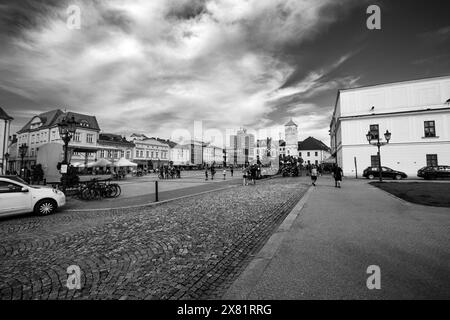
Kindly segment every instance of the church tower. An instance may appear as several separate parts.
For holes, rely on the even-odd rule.
[[[293,157],[298,157],[298,128],[297,124],[293,122],[292,118],[285,126],[285,130],[286,150],[286,155],[295,156]]]

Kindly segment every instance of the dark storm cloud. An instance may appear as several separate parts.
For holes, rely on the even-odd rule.
[[[169,19],[175,18],[176,19],[188,20],[197,17],[202,14],[207,12],[206,7],[206,0],[196,0],[174,1],[170,0],[170,5],[166,17]]]
[[[299,122],[301,135],[313,135],[325,140],[329,118],[335,99],[337,89],[395,78],[400,78],[449,67],[446,47],[448,43],[448,18],[438,15],[412,26],[410,21],[419,21],[414,14],[402,19],[404,4],[419,14],[426,7],[408,2],[376,1],[382,8],[383,30],[371,33],[365,26],[367,1],[299,0],[189,0],[31,1],[0,1],[0,8],[2,49],[0,53],[0,104],[22,121],[22,116],[65,106],[76,111],[96,114],[104,131],[126,132],[131,130],[167,137],[174,128],[191,128],[194,120],[205,119],[205,126],[228,128],[250,125],[256,128],[282,125],[291,117]],[[81,10],[81,30],[69,30],[66,25],[68,4],[78,5]],[[425,47],[410,45],[415,42],[430,44]]]

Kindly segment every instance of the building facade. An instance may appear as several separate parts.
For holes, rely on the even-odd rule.
[[[99,133],[98,146],[97,159],[105,158],[113,164],[122,158],[125,158],[131,161],[132,157],[133,150],[135,146],[134,143],[127,141],[126,138],[116,134],[104,133]]]
[[[14,119],[10,116],[0,107],[0,170],[1,174],[5,174],[7,169],[8,162],[9,156],[8,148],[11,122]]]
[[[259,160],[263,163],[268,160],[279,157],[280,153],[280,151],[279,140],[274,140],[271,138],[265,138],[267,139],[257,140],[255,150],[254,158]]]
[[[190,161],[190,165],[198,166],[203,164],[203,151],[204,143],[200,141],[195,140],[191,140],[189,144]]]
[[[27,145],[27,150],[24,160],[24,167],[28,168],[37,163],[39,149],[48,144],[55,144],[64,145],[59,133],[58,125],[64,117],[69,118],[73,117],[77,123],[77,129],[69,144],[68,149],[69,161],[87,163],[95,160],[96,154],[98,150],[97,142],[100,130],[96,117],[88,115],[71,112],[64,112],[61,110],[58,109],[33,116],[22,129],[17,132],[17,142],[16,146],[17,150],[23,144]],[[61,152],[59,161],[63,159],[63,153]],[[46,163],[40,163],[45,167]],[[15,152],[20,156],[18,150]]]
[[[169,164],[169,146],[167,143],[163,143],[154,138],[149,138],[142,134],[132,134],[127,140],[133,143],[134,146],[131,157],[133,162],[137,163],[139,168],[146,169],[154,169],[161,166]]]
[[[247,129],[242,128],[236,132],[235,138],[232,136],[231,140],[234,144],[234,149],[232,153],[234,159],[235,165],[244,165],[253,161],[255,152],[255,137],[253,134],[247,133]]]
[[[298,143],[298,147],[299,157],[304,160],[303,164],[305,165],[309,164],[320,165],[327,159],[331,156],[330,148],[323,143],[323,142],[312,137],[310,137]]]
[[[173,165],[180,166],[185,166],[190,165],[191,156],[190,155],[190,147],[189,143],[188,145],[175,144],[172,146],[170,146],[169,155],[169,160]]]
[[[417,170],[425,166],[439,164],[450,166],[450,76],[432,78],[371,86],[338,91],[334,112],[330,126],[331,146],[337,162],[342,168],[345,175],[355,175],[357,171],[361,173],[366,167],[378,165],[377,147],[368,144],[366,135],[370,130],[374,136],[378,135],[383,142],[385,133],[387,129],[392,135],[390,142],[381,148],[381,162],[383,166],[402,171],[411,176],[417,176]]]
[[[212,165],[213,164],[217,166],[222,166],[223,164],[224,158],[224,154],[223,149],[215,146],[210,143],[205,143],[203,149],[203,158],[204,164],[208,165]]]

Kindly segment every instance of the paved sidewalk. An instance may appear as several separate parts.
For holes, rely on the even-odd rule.
[[[427,299],[431,298],[450,299],[450,209],[420,206],[408,203],[391,196],[383,191],[371,186],[364,180],[345,180],[342,189],[336,189],[330,178],[320,178],[317,187],[313,189],[304,205],[299,204],[288,217],[285,222],[225,294],[224,299]],[[369,265],[378,265],[381,269],[381,290],[367,290],[366,281],[369,276],[366,272]]]

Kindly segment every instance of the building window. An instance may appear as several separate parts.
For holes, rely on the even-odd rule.
[[[438,158],[437,154],[427,154],[426,156],[427,166],[438,166]]]
[[[379,136],[379,125],[377,124],[375,125],[370,125],[370,129],[369,130],[371,134],[373,140],[378,140]]]
[[[379,164],[379,159],[378,155],[372,155],[371,158],[371,167],[375,167],[378,168]]]
[[[136,157],[139,157],[139,150],[136,150]]]
[[[34,133],[31,137],[31,144],[34,144],[35,140],[35,136]]]
[[[150,152],[148,151],[146,151],[146,157],[149,158]]]
[[[73,141],[76,142],[80,142],[81,140],[81,133],[78,132],[77,134],[76,132],[73,138]]]
[[[317,157],[318,156],[318,152],[315,152],[315,156]]]
[[[307,156],[310,157],[310,152],[307,152]]]
[[[93,140],[94,135],[92,134],[87,134],[86,141],[87,139],[87,143],[93,143],[93,142],[94,138]]]
[[[131,153],[132,152],[128,151],[126,153],[126,158],[129,159],[130,159],[131,155]]]
[[[425,137],[429,138],[430,137],[436,137],[435,125],[435,121],[425,121],[424,123],[424,127]]]
[[[299,156],[302,157],[302,152],[299,152]]]
[[[100,158],[104,158],[105,156],[105,150],[101,150],[100,153]]]

